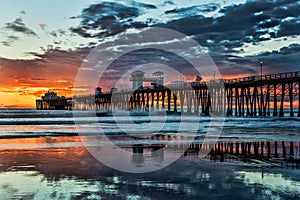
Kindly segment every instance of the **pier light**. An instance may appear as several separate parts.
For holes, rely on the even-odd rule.
[[[215,82],[216,73],[215,69],[213,72],[213,79]]]
[[[263,62],[261,60],[260,64],[261,68],[261,79],[262,81],[263,74],[262,70]]]

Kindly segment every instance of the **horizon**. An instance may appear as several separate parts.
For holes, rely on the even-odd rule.
[[[55,1],[49,1],[37,2],[33,0],[20,0],[16,1],[2,0],[0,3],[1,7],[0,32],[0,75],[2,79],[0,87],[0,107],[19,108],[34,108],[36,99],[49,90],[54,91],[60,95],[69,96],[74,92],[74,83],[78,69],[85,62],[88,55],[96,46],[106,44],[140,28],[145,29],[152,27],[166,28],[180,32],[191,37],[200,44],[211,57],[218,68],[223,78],[235,78],[260,75],[260,62],[263,61],[263,74],[269,74],[300,71],[299,62],[300,50],[299,39],[299,32],[300,22],[299,17],[300,3],[296,1],[236,1],[190,1],[183,3],[178,0],[161,2],[157,1],[93,1],[68,0],[63,2]],[[146,62],[157,61],[163,64],[185,69],[185,65],[176,58],[166,58],[161,56],[160,52],[152,51],[150,60],[147,56],[149,52],[144,52],[139,59]],[[133,65],[132,58],[128,57],[121,65],[116,64],[111,71],[106,74],[104,88],[109,88],[109,81],[114,79],[116,73],[123,74]],[[190,81],[194,79],[193,75],[187,70],[186,80]]]

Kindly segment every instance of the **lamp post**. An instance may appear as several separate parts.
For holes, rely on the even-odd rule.
[[[262,68],[263,62],[261,60],[260,64],[261,68],[261,81],[262,79],[263,73],[262,72]]]
[[[260,104],[259,115],[262,116],[263,114],[263,108],[264,110],[264,115],[265,113],[265,109],[263,105],[264,104],[263,89],[262,76],[263,78],[262,67],[263,63],[261,60],[260,64],[261,70],[261,100]]]
[[[215,78],[216,72],[214,69],[213,74],[213,79],[215,82]]]

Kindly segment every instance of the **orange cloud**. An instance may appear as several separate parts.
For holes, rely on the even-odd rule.
[[[0,78],[1,76],[0,91],[1,96],[0,103],[0,107],[34,107],[36,98],[41,96],[49,90],[57,92],[60,95],[70,96],[73,92],[72,88],[77,71],[81,64],[81,63],[89,51],[86,49],[81,49],[71,52],[55,50],[47,53],[43,55],[39,55],[40,59],[30,60],[13,60],[0,58]]]

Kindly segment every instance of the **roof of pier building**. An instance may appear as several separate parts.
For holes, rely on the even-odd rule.
[[[145,73],[146,72],[144,72],[140,70],[137,70],[131,73],[132,78],[133,77],[143,77]]]

